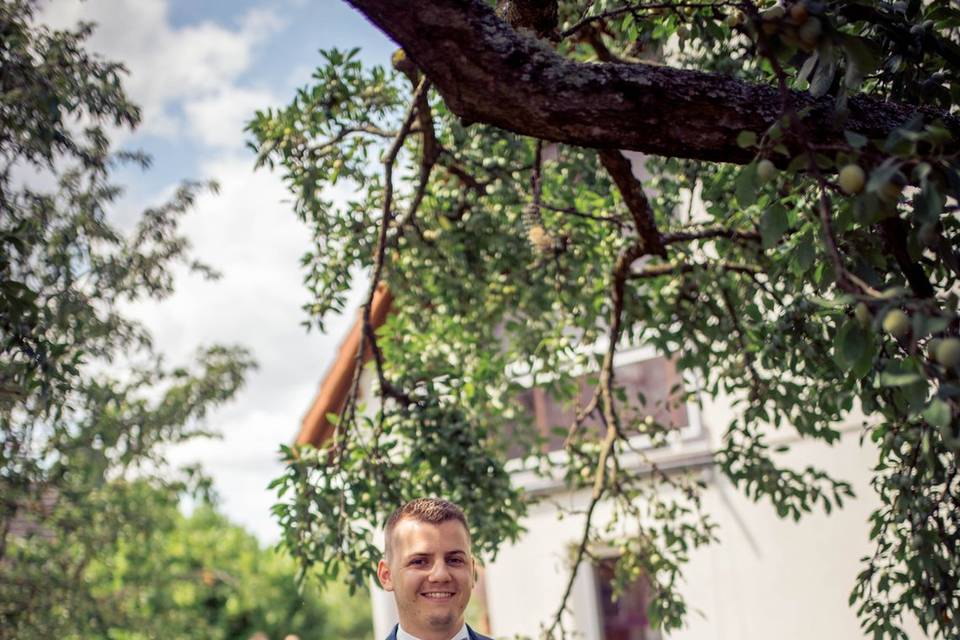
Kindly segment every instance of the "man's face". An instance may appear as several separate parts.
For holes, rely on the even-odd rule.
[[[392,534],[391,561],[381,560],[378,566],[378,576],[384,589],[394,592],[401,624],[407,632],[425,639],[435,637],[449,638],[462,626],[464,613],[473,588],[475,567],[470,551],[469,535],[463,525],[457,520],[446,521],[437,525],[404,518],[395,527]]]

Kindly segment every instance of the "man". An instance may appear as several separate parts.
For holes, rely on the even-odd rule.
[[[492,640],[478,634],[465,624],[464,613],[470,598],[476,575],[475,561],[471,553],[471,540],[465,515],[457,505],[443,499],[423,498],[409,502],[398,509],[388,519],[385,529],[385,557],[378,562],[377,575],[384,589],[394,593],[400,621],[386,640]]]

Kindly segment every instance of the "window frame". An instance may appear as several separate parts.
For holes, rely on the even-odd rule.
[[[690,390],[689,399],[684,403],[688,424],[668,435],[668,445],[654,448],[649,434],[637,434],[628,439],[629,447],[643,452],[626,451],[619,456],[623,467],[634,469],[645,465],[645,453],[681,454],[687,452],[693,454],[700,453],[707,440],[707,434],[703,426],[699,398],[702,387],[698,379],[689,372],[678,372],[684,386]],[[515,458],[507,461],[505,467],[515,481],[529,493],[534,494],[551,493],[564,487],[562,476],[556,473],[549,477],[527,467],[525,459]],[[664,356],[647,344],[622,349],[615,354],[613,364],[615,368]],[[570,459],[569,453],[562,449],[544,453],[554,468],[564,466]],[[529,373],[517,375],[515,379],[522,385],[528,387],[532,386],[533,376]],[[596,371],[582,367],[574,367],[568,374],[575,376]],[[606,345],[601,341],[594,347],[593,352],[602,352]]]

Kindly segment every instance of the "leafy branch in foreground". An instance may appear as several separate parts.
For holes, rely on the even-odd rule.
[[[840,423],[865,419],[861,437],[877,447],[872,483],[879,499],[870,536],[875,549],[850,594],[866,632],[878,638],[906,638],[903,623],[911,617],[932,637],[953,638],[960,623],[957,453],[960,448],[960,319],[957,296],[960,172],[956,155],[960,11],[946,3],[770,2],[556,3],[546,14],[508,13],[504,22],[484,1],[350,1],[404,48],[393,62],[404,75],[362,68],[354,53],[328,52],[312,86],[287,109],[259,113],[250,126],[258,151],[284,171],[301,216],[315,228],[320,250],[310,255],[308,281],[320,316],[332,309],[331,285],[341,298],[359,267],[389,284],[397,308],[380,332],[364,326],[365,341],[375,352],[377,406],[369,415],[356,410],[355,393],[337,422],[338,438],[321,449],[290,449],[277,512],[299,560],[328,578],[347,568],[359,582],[369,572],[372,530],[399,499],[430,492],[462,499],[477,527],[477,547],[490,551],[519,534],[517,524],[531,499],[509,485],[507,458],[592,496],[576,557],[583,560],[601,545],[622,545],[620,578],[645,572],[657,592],[652,618],[666,630],[681,626],[686,609],[677,587],[689,549],[713,541],[716,527],[700,508],[697,478],[659,469],[633,437],[645,436],[653,446],[669,442],[674,428],[654,420],[642,398],[627,398],[612,366],[616,352],[643,343],[672,359],[706,396],[732,398],[735,412],[711,461],[740,489],[789,518],[840,507],[853,494],[850,484],[815,467],[787,468],[772,437],[778,431],[831,444],[841,439]],[[551,455],[515,398],[530,385],[572,405],[573,423],[551,425],[566,442],[565,456]],[[354,194],[343,207],[323,200],[322,186],[343,180]],[[590,516],[602,500],[618,514],[611,530]],[[565,597],[543,634],[564,637]],[[343,128],[375,130],[346,145],[329,144]],[[657,154],[630,163],[617,147]],[[642,474],[623,465],[628,453],[639,457]],[[673,403],[692,399],[690,388],[674,390]],[[386,173],[370,160],[385,151]],[[581,372],[587,372],[589,391],[581,398]],[[424,97],[421,75],[436,89]]]

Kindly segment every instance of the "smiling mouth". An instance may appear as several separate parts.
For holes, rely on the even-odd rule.
[[[436,601],[443,601],[451,599],[455,594],[452,592],[425,592],[425,593],[420,594],[428,599]]]

